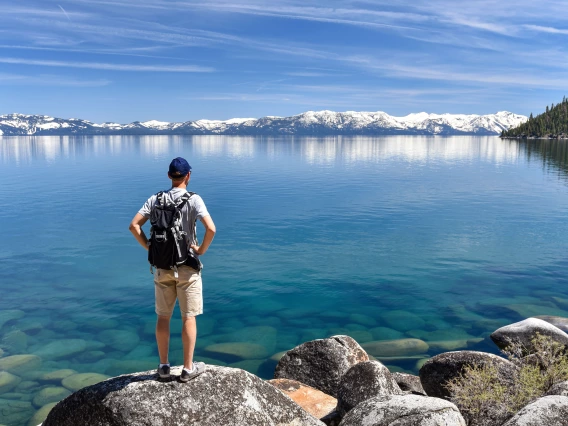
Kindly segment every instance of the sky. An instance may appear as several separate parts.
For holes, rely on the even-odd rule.
[[[505,110],[526,115],[543,111],[545,106],[562,100],[568,86],[568,15],[565,1],[503,0],[498,1],[420,0],[407,1],[379,0],[235,0],[177,1],[155,0],[0,0],[0,114],[19,113],[124,123],[149,120],[180,121],[242,117],[287,116],[311,110],[358,111],[383,111],[399,117],[414,112],[484,114]]]

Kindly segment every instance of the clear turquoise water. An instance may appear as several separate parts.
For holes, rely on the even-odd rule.
[[[10,389],[0,387],[0,400],[26,403],[5,424],[24,424],[45,401],[36,397],[46,386],[62,388],[61,382],[47,382],[42,374],[63,368],[112,375],[155,367],[153,285],[145,255],[127,229],[132,217],[151,194],[168,187],[167,166],[172,157],[185,156],[193,167],[190,189],[202,195],[219,230],[210,251],[203,257],[205,313],[200,319],[196,357],[211,363],[238,366],[269,379],[276,363],[270,356],[308,340],[349,333],[362,344],[389,339],[419,338],[430,345],[411,352],[398,351],[397,343],[389,344],[390,354],[373,353],[393,370],[416,372],[420,360],[449,349],[472,349],[497,352],[487,337],[497,326],[540,314],[568,316],[568,220],[567,152],[563,143],[543,141],[502,141],[496,137],[270,138],[205,136],[201,137],[24,137],[0,139],[0,316],[8,319],[0,329],[4,356],[40,353],[41,365],[14,374],[24,381]],[[241,356],[217,353],[209,345],[232,342]],[[170,362],[181,363],[181,340],[173,334]],[[172,330],[176,334],[181,324],[176,308]]]

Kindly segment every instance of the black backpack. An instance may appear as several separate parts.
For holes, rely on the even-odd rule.
[[[187,233],[182,230],[181,211],[190,198],[195,193],[187,192],[173,202],[167,194],[163,191],[156,194],[157,199],[150,215],[150,221],[151,225],[148,254],[148,260],[151,266],[160,269],[171,269],[175,270],[177,276],[177,267],[183,264],[190,264],[195,260],[190,254],[186,238]]]

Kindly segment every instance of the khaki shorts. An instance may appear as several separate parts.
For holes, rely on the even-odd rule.
[[[175,278],[174,270],[158,269],[154,272],[155,295],[155,310],[157,315],[171,317],[177,299],[179,303],[182,317],[193,317],[203,313],[202,282],[200,273],[192,268],[185,266],[178,267],[178,278]]]

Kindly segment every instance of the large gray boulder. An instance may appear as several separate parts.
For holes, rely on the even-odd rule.
[[[341,378],[351,367],[360,362],[369,360],[367,353],[363,350],[355,340],[348,336],[339,335],[324,339],[318,339],[304,343],[290,350],[284,354],[276,366],[274,379],[284,378],[298,381],[315,388],[329,395],[336,397]]]
[[[540,398],[526,406],[522,409],[502,426],[564,426],[568,425],[568,397],[555,395],[556,396],[547,396]]]
[[[465,366],[482,366],[489,363],[495,366],[498,372],[498,379],[504,386],[509,386],[513,383],[515,374],[517,367],[509,361],[496,355],[482,352],[470,351],[455,351],[437,355],[429,359],[421,368],[419,372],[421,383],[427,395],[432,397],[445,398],[452,397],[446,386],[447,383],[461,374]]]
[[[384,396],[398,394],[403,394],[400,388],[393,378],[389,370],[382,364],[378,361],[366,361],[357,364],[352,367],[345,373],[341,379],[338,391],[337,410],[342,417],[344,415],[360,403],[377,396]]]
[[[502,327],[493,332],[490,336],[494,343],[501,349],[506,349],[512,342],[521,344],[529,350],[533,348],[532,341],[537,333],[547,336],[564,345],[568,345],[568,334],[561,330],[557,327],[541,319],[535,318],[528,318],[528,319]]]
[[[125,426],[129,425],[152,426],[216,426],[220,425],[251,426],[287,425],[292,426],[323,426],[323,423],[313,417],[275,387],[248,372],[238,369],[208,365],[205,372],[187,383],[182,383],[176,379],[164,382],[159,380],[153,371],[120,376],[79,390],[56,405],[45,420],[42,426],[74,426],[78,425],[101,426]],[[176,368],[173,372],[179,374],[180,369]]]
[[[546,393],[547,396],[553,395],[564,396],[568,397],[568,381],[565,381],[557,383],[550,388]]]
[[[465,421],[456,407],[453,403],[441,399],[415,395],[393,395],[389,396],[379,396],[360,403],[344,417],[339,426],[466,426]]]
[[[402,391],[425,395],[426,395],[420,380],[420,377],[411,374],[396,372],[391,375]]]

